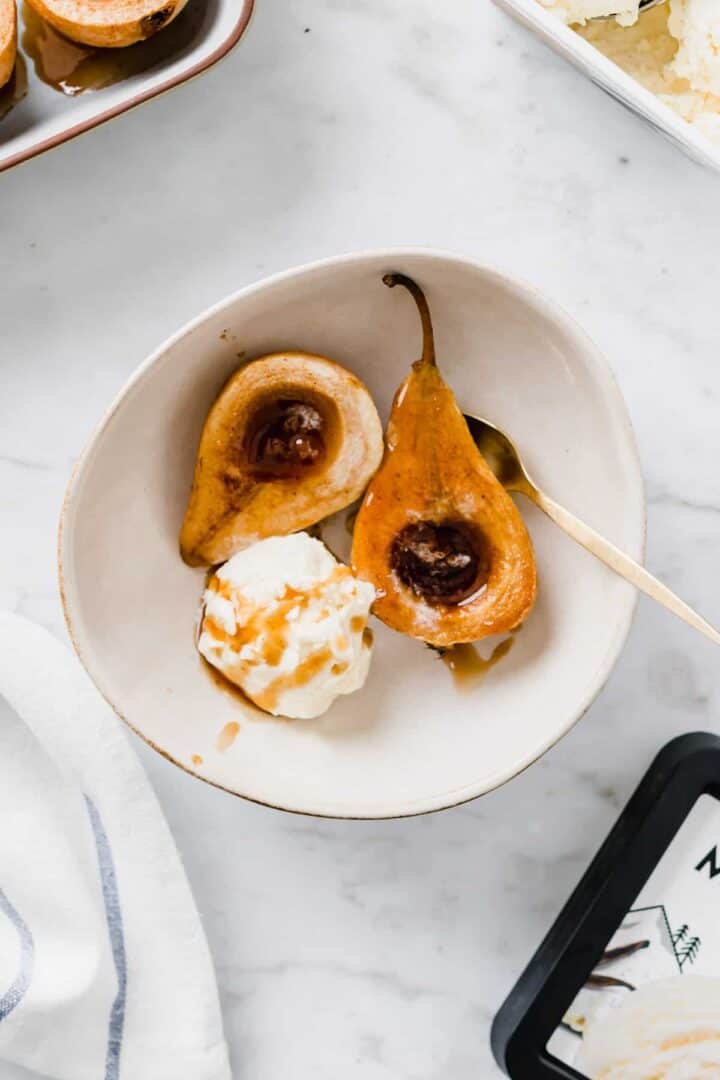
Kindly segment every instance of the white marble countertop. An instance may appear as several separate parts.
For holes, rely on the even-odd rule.
[[[276,270],[339,251],[397,244],[431,245],[466,252],[532,281],[576,316],[610,358],[636,426],[649,497],[649,568],[720,622],[720,580],[716,559],[720,504],[720,460],[717,252],[720,245],[719,178],[698,168],[483,0],[295,0],[259,0],[249,35],[230,58],[207,76],[0,178],[0,309],[2,316],[0,426],[0,602],[64,634],[55,578],[55,530],[59,504],[73,459],[110,398],[149,350],[193,314],[238,286]],[[658,747],[680,731],[715,728],[720,678],[713,647],[643,600],[626,651],[604,694],[573,733],[541,762],[493,796],[449,812],[414,820],[367,824],[297,819],[243,803],[192,780],[137,743],[178,839],[215,956],[235,1074],[245,1080],[415,1080],[496,1078],[488,1044],[489,1021]]]

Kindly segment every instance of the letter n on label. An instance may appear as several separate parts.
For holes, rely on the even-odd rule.
[[[696,865],[695,870],[700,872],[706,867],[708,867],[711,880],[720,875],[720,865],[718,861],[718,851],[717,845]]]

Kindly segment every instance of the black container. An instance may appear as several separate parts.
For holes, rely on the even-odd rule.
[[[720,739],[702,732],[674,739],[659,754],[553,926],[496,1017],[491,1033],[492,1049],[499,1065],[513,1080],[543,1080],[548,1077],[586,1080],[586,1076],[554,1055],[547,1045],[560,1029],[576,1034],[563,1020],[593,971],[607,959],[609,944],[629,913],[654,911],[649,907],[633,907],[682,827],[703,795],[720,800]],[[686,855],[674,844],[672,858],[688,863],[682,870],[695,893],[707,886],[708,918],[720,921],[720,801],[716,808],[702,799],[704,825]],[[675,953],[679,975],[696,963],[700,939],[693,937],[686,924],[674,929],[662,904],[657,904]],[[717,847],[706,839],[712,832],[717,809]],[[634,948],[649,948],[652,942],[644,941]],[[670,963],[667,944],[662,960]],[[695,826],[694,817],[683,837]],[[720,955],[715,972],[720,975]]]

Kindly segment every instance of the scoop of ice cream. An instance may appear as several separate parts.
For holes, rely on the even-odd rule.
[[[372,586],[355,578],[349,568],[338,563],[321,541],[300,533],[266,539],[235,555],[210,578],[204,596],[204,609],[198,645],[201,654],[266,712],[296,718],[313,718],[325,712],[337,696],[355,691],[366,681],[372,650],[372,636],[366,625],[374,595]]]
[[[720,7],[715,0],[670,0],[649,10],[633,25],[618,26],[614,20],[588,21],[587,25],[576,27],[581,36],[649,90],[659,96],[662,101],[713,141],[720,142]],[[553,4],[563,6],[562,18],[576,0],[552,0]],[[538,0],[547,4],[550,0]]]
[[[568,24],[583,25],[590,19],[615,15],[619,24],[626,26],[631,25],[637,21],[639,13],[639,0],[540,0],[541,4],[550,10]]]
[[[648,983],[627,995],[619,1006],[588,1027],[576,1068],[591,1080],[716,1080],[720,1075],[720,978],[685,975]]]
[[[693,90],[720,96],[720,7],[716,0],[671,0],[668,26],[670,33],[679,43],[677,54],[671,64],[671,69],[676,76],[686,79]]]

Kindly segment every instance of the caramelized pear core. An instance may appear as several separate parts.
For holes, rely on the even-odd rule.
[[[391,566],[403,584],[429,603],[451,605],[460,603],[478,591],[488,580],[490,568],[488,545],[482,536],[463,524],[454,522],[437,523],[421,521],[406,525],[394,539],[391,550]]]
[[[324,459],[326,452],[324,435],[325,419],[317,406],[311,402],[294,399],[281,399],[260,409],[250,425],[249,449],[249,462],[257,472],[271,476],[298,476]]]

